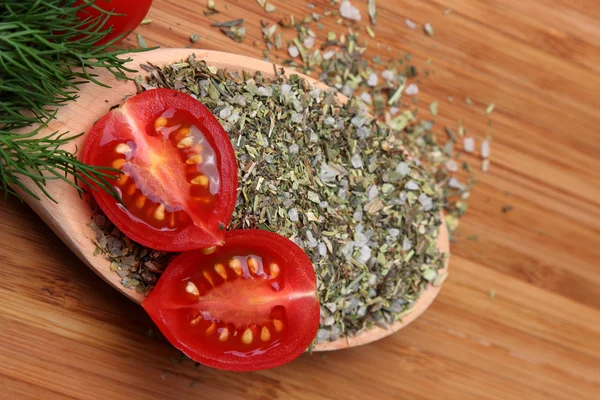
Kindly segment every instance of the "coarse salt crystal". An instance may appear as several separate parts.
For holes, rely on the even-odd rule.
[[[405,188],[412,191],[418,190],[419,188],[418,184],[412,180],[410,180],[405,184]]]
[[[463,147],[464,151],[468,153],[472,153],[475,149],[475,142],[474,138],[470,137],[467,137],[463,139]]]
[[[290,56],[290,57],[294,58],[298,57],[299,53],[299,51],[297,47],[295,46],[291,46],[288,48],[288,52]]]
[[[465,188],[465,185],[460,182],[457,178],[453,177],[449,180],[448,185],[451,188],[462,190]]]
[[[353,6],[349,0],[343,0],[340,5],[340,16],[343,18],[358,21],[362,20],[361,19],[361,17],[359,9]]]
[[[410,29],[414,29],[416,28],[416,24],[412,21],[410,19],[406,19],[405,22],[405,23]]]
[[[433,208],[433,204],[432,200],[429,196],[424,193],[422,193],[418,198],[419,203],[421,204],[424,210],[424,211],[428,211],[432,209]]]
[[[305,48],[309,49],[313,47],[315,43],[315,41],[314,37],[310,36],[308,36],[304,41],[303,43]]]
[[[481,166],[481,170],[484,172],[487,172],[489,170],[490,160],[488,159],[484,159],[482,162]]]
[[[258,89],[258,93],[259,95],[268,97],[272,96],[272,93],[273,91],[271,87],[259,87]]]
[[[448,160],[445,165],[447,170],[451,172],[455,172],[458,171],[458,164],[453,160]]]
[[[288,94],[290,93],[292,88],[291,85],[287,84],[283,84],[281,87],[281,93],[284,94]]]
[[[322,56],[324,60],[328,60],[332,58],[335,54],[335,52],[334,50],[330,50],[322,54],[324,55]]]
[[[396,170],[396,172],[400,174],[402,177],[407,176],[410,172],[410,168],[407,163],[403,162],[401,162],[397,165]]]
[[[412,83],[407,86],[404,92],[407,95],[414,96],[418,94],[419,92],[419,88],[417,84]]]
[[[369,93],[365,92],[363,92],[362,94],[361,92],[360,98],[363,102],[369,105],[373,104],[372,103],[372,97]]]
[[[396,78],[395,73],[390,70],[384,70],[381,74],[382,77],[386,80],[390,81],[394,81]]]
[[[484,140],[481,144],[480,150],[482,159],[483,158],[489,158],[490,156],[490,143],[488,140]]]
[[[299,221],[299,217],[297,208],[291,208],[288,212],[288,217],[291,222],[297,222]]]
[[[372,73],[368,78],[367,83],[368,86],[373,87],[377,86],[378,82],[378,78],[376,73]]]

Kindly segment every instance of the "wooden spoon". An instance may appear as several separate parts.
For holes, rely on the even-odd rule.
[[[110,269],[110,262],[101,256],[94,256],[95,245],[93,241],[95,234],[89,226],[91,211],[89,204],[80,198],[74,189],[64,182],[56,180],[48,182],[46,190],[58,203],[48,200],[32,182],[24,181],[25,185],[40,197],[40,202],[19,191],[32,209],[38,214],[75,254],[102,278],[120,292],[139,304],[144,300],[144,296],[121,285],[119,276]],[[45,135],[55,131],[76,133],[89,131],[95,122],[107,112],[111,106],[120,104],[126,96],[130,96],[136,93],[135,83],[128,81],[118,81],[110,74],[102,70],[96,72],[99,80],[109,85],[109,89],[90,84],[82,86],[79,99],[58,110],[57,118],[41,131],[39,135]],[[233,71],[245,70],[249,72],[261,71],[265,76],[274,77],[273,64],[247,57],[228,53],[190,49],[160,49],[149,52],[131,54],[132,61],[128,67],[140,70],[139,74],[145,74],[138,65],[148,62],[158,66],[188,58],[192,53],[196,54],[198,60],[205,60],[208,65]],[[386,329],[377,326],[352,337],[344,337],[334,341],[316,345],[314,351],[325,351],[357,346],[377,340],[397,331],[412,322],[430,306],[441,288],[430,285],[419,298],[411,312],[402,319]],[[441,228],[436,247],[442,252],[449,254],[449,239],[445,223]],[[72,151],[83,148],[85,137],[81,137],[63,146],[67,150]],[[327,88],[324,84],[317,82],[311,78],[302,76],[322,88]],[[340,96],[341,101],[347,101],[346,97]],[[447,270],[447,261],[445,266],[443,272]]]

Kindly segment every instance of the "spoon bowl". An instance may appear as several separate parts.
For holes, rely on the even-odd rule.
[[[110,267],[110,262],[101,256],[94,256],[95,245],[93,241],[95,234],[89,226],[91,211],[90,205],[79,197],[76,191],[66,183],[59,180],[49,181],[45,189],[57,202],[57,204],[46,198],[32,181],[24,180],[24,185],[40,197],[39,201],[17,189],[29,205],[77,256],[103,279],[124,295],[140,305],[144,299],[144,295],[123,286],[118,275]],[[107,71],[96,71],[98,80],[110,86],[109,88],[88,84],[82,86],[77,100],[59,109],[56,118],[40,131],[40,135],[46,135],[55,131],[76,133],[89,132],[95,122],[105,114],[114,105],[121,103],[125,97],[136,95],[136,85],[131,81],[118,81]],[[141,63],[151,63],[158,66],[186,59],[192,54],[196,54],[197,60],[205,60],[208,65],[233,71],[262,72],[264,76],[275,77],[275,70],[273,64],[247,57],[228,53],[193,49],[159,49],[148,52],[131,54],[131,61],[128,66],[138,70]],[[357,346],[377,340],[400,330],[418,317],[430,306],[440,290],[439,286],[428,285],[419,298],[411,312],[401,320],[386,328],[376,327],[362,332],[352,337],[342,337],[335,341],[317,344],[312,351],[327,351]],[[437,246],[440,251],[449,255],[449,236],[444,223],[437,239]],[[83,148],[85,137],[81,136],[62,147],[69,151]],[[297,73],[323,89],[327,86],[311,78]],[[340,94],[339,99],[343,102],[348,100]],[[447,269],[448,258],[447,256],[443,272]],[[139,74],[145,75],[144,71],[140,69]]]

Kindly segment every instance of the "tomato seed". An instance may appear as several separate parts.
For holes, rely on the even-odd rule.
[[[113,160],[112,166],[113,168],[121,170],[120,169],[125,165],[126,161],[127,160],[119,158],[114,161]]]
[[[190,131],[190,129],[185,127],[178,130],[180,131],[177,132],[177,136],[181,138],[182,138],[189,135]]]
[[[143,208],[146,203],[147,198],[146,196],[142,194],[136,199],[135,206],[140,209]]]
[[[198,154],[195,154],[186,160],[186,164],[199,164],[203,162],[203,159],[202,155]]]
[[[217,273],[225,280],[227,280],[227,274],[224,265],[220,263],[216,264],[215,264],[214,268]]]
[[[132,150],[130,146],[124,143],[119,143],[121,144],[117,145],[115,150],[117,153],[124,154],[131,152],[131,150]]]
[[[276,331],[279,332],[281,332],[283,329],[284,325],[282,321],[277,319],[275,319],[272,321]]]
[[[165,216],[165,208],[163,204],[160,204],[157,208],[154,213],[154,217],[158,220],[160,221],[164,220]]]
[[[200,294],[200,293],[197,287],[193,282],[189,281],[188,281],[185,290],[186,288],[186,292],[194,296],[199,296]]]
[[[270,333],[269,329],[265,326],[263,326],[261,332],[260,338],[261,340],[266,342],[267,341],[270,339]]]
[[[209,255],[215,252],[215,251],[217,247],[215,246],[211,246],[213,247],[210,247],[202,249],[203,254]]]
[[[229,336],[229,329],[227,328],[222,328],[219,335],[219,341],[223,342],[227,340]]]
[[[187,137],[183,139],[177,144],[178,149],[179,148],[182,149],[191,147],[193,143],[193,138],[191,137]]]
[[[257,274],[258,268],[258,263],[256,259],[252,257],[249,257],[247,262],[250,270],[253,274]]]
[[[131,196],[134,194],[137,189],[137,188],[134,182],[127,188],[126,195]]]
[[[251,329],[249,328],[247,328],[242,335],[242,342],[246,344],[251,344],[253,340],[253,334]]]
[[[202,319],[203,321],[203,318],[201,314],[199,315],[190,321],[191,326],[192,325],[197,325]]]
[[[209,180],[205,175],[199,175],[191,180],[191,183],[195,185],[200,185],[198,186],[204,187],[208,186]]]
[[[175,217],[175,213],[169,213],[169,215],[168,224],[169,228],[174,228],[176,223]]]
[[[166,126],[168,122],[167,118],[161,117],[157,119],[156,118],[154,125],[157,130],[161,128]]]
[[[216,324],[214,322],[206,329],[205,333],[206,335],[210,335],[214,333],[216,329]]]
[[[128,181],[129,177],[129,175],[124,173],[123,172],[117,182],[117,185],[122,186]]]
[[[204,278],[210,283],[210,285],[214,287],[215,286],[212,277],[208,271],[204,271],[203,274]]]
[[[280,271],[279,265],[275,263],[271,263],[269,267],[270,271],[270,274],[272,278],[275,278],[279,275]]]
[[[241,263],[238,259],[234,258],[233,258],[229,261],[229,265],[230,267],[238,276],[242,274],[242,268]]]

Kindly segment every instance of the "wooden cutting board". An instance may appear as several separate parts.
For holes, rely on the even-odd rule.
[[[0,399],[216,399],[335,399],[339,398],[416,399],[595,399],[600,390],[600,294],[600,201],[600,135],[600,96],[600,6],[593,0],[570,2],[559,0],[492,1],[462,0],[379,0],[376,39],[369,38],[369,56],[398,57],[410,52],[414,63],[421,66],[419,104],[425,113],[429,103],[438,100],[437,131],[461,121],[478,143],[488,134],[493,137],[491,171],[480,174],[453,250],[452,269],[440,295],[428,312],[400,333],[367,346],[321,355],[303,355],[296,362],[274,370],[248,374],[223,373],[177,360],[177,352],[153,331],[151,322],[134,303],[115,292],[80,262],[27,206],[11,199],[0,206]],[[193,46],[262,58],[260,20],[275,22],[285,15],[307,16],[306,2],[272,0],[278,11],[268,15],[254,2],[215,0],[221,14],[204,17],[205,1],[155,0],[149,16],[153,22],[138,29],[150,46],[185,47],[192,32],[201,36]],[[244,17],[248,35],[243,43],[232,42],[209,23]],[[322,35],[329,31],[348,32],[334,18],[324,18]],[[431,22],[436,34],[430,38],[420,30],[423,23]],[[352,0],[362,11],[363,21],[367,19],[366,2]],[[407,17],[419,25],[414,31],[404,25]],[[328,6],[329,1],[316,1],[318,13]],[[484,111],[490,102],[497,105],[490,117]],[[465,154],[465,158],[477,168],[479,160]],[[465,97],[473,99],[474,106],[465,105]],[[135,36],[126,41],[135,47]]]

